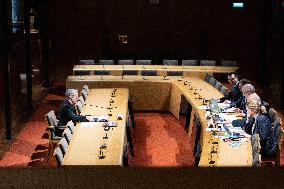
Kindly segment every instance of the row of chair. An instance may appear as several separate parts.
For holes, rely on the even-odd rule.
[[[76,128],[73,122],[71,121],[70,120],[67,124],[67,128],[64,131],[62,135],[62,137],[59,142],[57,147],[55,149],[53,154],[57,162],[58,166],[61,166],[63,159],[67,151],[69,145],[72,138],[73,133],[75,132],[75,128]]]
[[[85,100],[86,100],[89,93],[89,89],[88,85],[83,85],[81,92],[81,94],[78,99],[78,100],[75,105],[75,109],[76,109],[78,115],[80,115],[82,111],[82,109],[84,105]]]
[[[218,90],[223,94],[226,95],[228,92],[228,88],[223,85],[211,75],[207,73],[205,76],[205,79],[204,80]]]
[[[181,65],[186,66],[199,66],[197,65],[204,66],[216,66],[216,61],[214,60],[200,60],[199,64],[197,60],[181,60]],[[86,60],[80,60],[79,59],[78,64],[85,65],[114,65],[116,61],[112,60],[98,60],[98,62],[92,59],[88,59]],[[124,60],[118,60],[117,64],[120,65],[134,65],[136,62],[136,65],[151,65],[152,61],[153,60],[137,60],[135,61],[131,59],[126,59]],[[229,67],[233,67],[237,66],[237,65],[236,61],[230,60],[224,60],[220,61],[220,63],[221,66]],[[179,60],[175,59],[164,59],[162,63],[164,65],[179,65]]]
[[[157,76],[157,70],[141,70],[141,75],[144,76]],[[94,73],[94,75],[111,75],[111,71],[107,70],[95,70]],[[138,70],[123,70],[122,73],[123,77],[125,75],[138,75]],[[183,71],[167,71],[167,76],[183,76]],[[74,75],[90,75],[90,71],[82,71],[84,70],[76,71],[78,70],[74,71]]]

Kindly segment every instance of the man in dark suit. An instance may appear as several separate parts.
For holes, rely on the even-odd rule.
[[[64,126],[71,120],[74,122],[85,122],[92,121],[92,116],[84,116],[78,115],[76,114],[75,105],[78,100],[78,90],[74,89],[67,89],[65,96],[66,96],[66,100],[64,100],[61,106],[60,111],[60,117],[58,125],[60,126]]]
[[[235,73],[230,73],[228,76],[228,81],[231,85],[232,87],[231,91],[227,92],[229,93],[224,96],[225,97],[220,98],[219,102],[224,102],[229,103],[236,102],[242,95],[242,94],[239,88],[239,76]]]

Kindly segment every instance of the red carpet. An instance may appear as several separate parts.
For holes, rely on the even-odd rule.
[[[129,162],[130,166],[155,167],[168,166],[166,167],[179,166],[193,166],[194,160],[191,155],[192,153],[189,142],[188,136],[182,127],[172,114],[154,113],[135,113],[136,127],[132,132],[134,145],[135,157],[133,158],[129,155]]]

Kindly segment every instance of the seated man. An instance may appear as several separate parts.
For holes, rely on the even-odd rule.
[[[250,81],[246,79],[242,79],[239,81],[239,85],[238,85],[241,92],[242,92],[242,96],[236,101],[235,102],[231,102],[230,107],[234,107],[238,108],[239,111],[243,111],[246,112],[246,98],[249,94],[254,93],[254,89],[255,90],[253,86],[252,85],[248,87],[249,86],[246,86],[244,90],[246,91],[243,91],[243,86],[247,85],[246,84],[250,84]],[[245,93],[247,94],[244,94]]]
[[[235,73],[230,73],[228,76],[228,80],[230,84],[232,87],[231,91],[226,95],[224,97],[220,98],[219,102],[222,102],[229,103],[237,101],[242,95],[242,94],[239,88],[239,78],[237,74]]]
[[[71,120],[74,122],[85,122],[92,121],[92,117],[90,116],[85,116],[77,115],[76,112],[75,107],[74,107],[78,99],[78,90],[74,89],[67,89],[66,93],[65,94],[66,98],[63,102],[60,109],[60,117],[58,125],[60,126],[64,126]]]

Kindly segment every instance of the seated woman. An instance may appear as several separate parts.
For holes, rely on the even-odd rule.
[[[273,155],[272,149],[274,149],[276,144],[275,143],[272,134],[272,127],[270,122],[268,118],[262,113],[263,109],[261,106],[261,102],[256,100],[253,100],[248,103],[247,110],[247,115],[250,119],[250,120],[244,127],[244,128],[247,133],[252,135],[256,133],[259,134],[260,140],[261,149],[260,154],[264,156],[269,156]]]
[[[67,89],[66,93],[65,94],[66,98],[63,102],[60,109],[60,116],[58,125],[60,126],[64,126],[71,120],[74,122],[85,122],[92,121],[92,117],[90,116],[85,116],[77,115],[76,112],[75,107],[74,107],[78,99],[78,90],[74,89]]]

